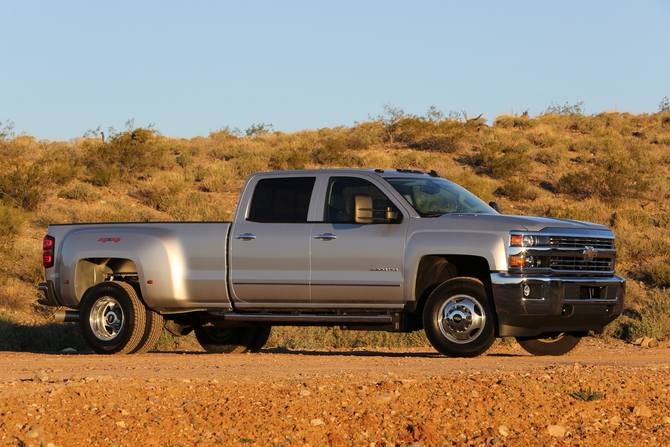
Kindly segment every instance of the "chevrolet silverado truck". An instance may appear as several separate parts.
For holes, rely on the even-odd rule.
[[[605,226],[580,221],[499,214],[496,202],[487,204],[465,189],[431,171],[334,169],[253,173],[246,181],[232,222],[103,223],[51,225],[42,243],[46,281],[37,286],[44,296],[40,304],[57,307],[57,321],[79,321],[82,335],[90,349],[101,354],[143,353],[153,348],[164,327],[177,336],[193,332],[205,351],[217,353],[257,352],[266,344],[272,325],[338,326],[344,329],[404,332],[423,330],[436,351],[452,357],[473,357],[485,353],[497,337],[515,337],[524,349],[533,355],[563,355],[571,350],[591,331],[599,333],[623,311],[624,279],[615,275],[615,235]]]

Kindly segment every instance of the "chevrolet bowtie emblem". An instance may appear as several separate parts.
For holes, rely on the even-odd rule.
[[[586,246],[584,252],[583,250],[583,255],[588,258],[594,258],[598,255],[598,251],[596,250],[591,246]]]

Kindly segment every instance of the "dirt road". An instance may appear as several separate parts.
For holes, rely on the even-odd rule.
[[[241,355],[154,352],[136,356],[105,356],[75,353],[43,354],[0,352],[0,446],[107,446],[310,445],[314,446],[483,445],[515,446],[538,445],[670,446],[670,348],[641,348],[620,342],[606,344],[591,338],[570,355],[562,357],[535,357],[525,354],[518,345],[495,347],[488,355],[474,359],[449,359],[429,350],[292,351],[279,349]],[[582,390],[581,396],[585,401],[571,395]]]

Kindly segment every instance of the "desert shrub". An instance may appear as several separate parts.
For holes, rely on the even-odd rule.
[[[101,187],[104,186],[109,186],[118,180],[120,176],[120,170],[117,166],[113,165],[111,166],[107,166],[97,167],[91,168],[92,173],[91,182],[93,185]]]
[[[270,164],[271,154],[267,149],[249,148],[239,148],[235,153],[234,157],[231,161],[233,168],[233,173],[234,171],[239,179],[246,179],[251,173],[267,171]]]
[[[670,101],[667,95],[659,102],[658,111],[658,113],[670,113]]]
[[[453,153],[457,152],[461,149],[463,136],[462,134],[454,134],[450,135],[435,135],[429,136],[411,144],[410,147],[418,150],[447,153]]]
[[[183,178],[178,175],[173,175],[168,177],[156,178],[145,181],[138,185],[136,189],[131,194],[145,204],[159,211],[168,212],[170,209],[179,204],[179,200],[178,195],[184,190],[185,186]]]
[[[571,172],[561,176],[556,185],[556,192],[560,193],[573,195],[582,198],[589,197],[595,193],[595,187],[593,179],[587,172]]]
[[[214,203],[201,196],[205,193],[190,193],[169,209],[168,213],[173,220],[182,221],[231,221],[234,211],[234,207],[228,209],[219,203]]]
[[[0,240],[12,238],[17,235],[20,234],[25,224],[26,216],[22,210],[0,203]]]
[[[181,153],[177,156],[175,160],[177,164],[183,168],[186,168],[192,165],[193,165],[194,161],[193,156],[190,151],[186,151]]]
[[[5,270],[6,267],[0,270],[0,309],[22,310],[26,310],[29,303],[34,302],[35,298],[35,284],[28,284],[18,278],[12,277],[10,273]],[[1,254],[10,260],[11,252],[6,252]]]
[[[33,164],[22,164],[18,158],[15,165],[5,164],[3,171],[5,172],[0,172],[0,198],[3,202],[8,203],[28,211],[34,210],[45,198],[45,193],[46,183],[44,173],[39,165]]]
[[[94,184],[100,185],[104,183],[108,185],[115,180],[114,175],[121,178],[142,173],[152,168],[157,169],[170,165],[165,157],[169,147],[165,144],[161,144],[158,132],[150,128],[134,128],[129,121],[129,128],[126,132],[113,133],[109,142],[101,142],[90,148],[84,157],[84,161],[92,172]]]
[[[94,186],[88,183],[83,183],[79,182],[74,185],[68,188],[61,190],[58,194],[59,197],[74,200],[78,200],[86,202],[90,202],[102,199],[102,196]]]
[[[614,225],[620,224],[622,220],[623,221],[629,224],[636,226],[652,226],[655,224],[655,220],[648,215],[645,211],[638,209],[625,209],[617,211],[614,215]]]
[[[233,180],[233,177],[228,169],[226,165],[220,164],[204,170],[204,172],[198,174],[196,177],[200,184],[200,189],[205,192],[212,192],[219,193],[228,191],[228,189]]]
[[[635,340],[641,337],[649,337],[657,339],[670,340],[670,290],[663,288],[651,289],[644,293],[642,300],[642,304],[636,313],[637,317],[633,318],[626,316],[619,317],[611,326],[608,330],[612,335],[622,339]]]
[[[543,148],[547,148],[553,146],[559,142],[559,138],[556,134],[548,132],[527,132],[526,138],[535,146]]]
[[[530,187],[526,181],[514,179],[509,180],[505,181],[502,193],[511,200],[515,201],[524,200],[533,200],[537,198],[537,191]]]
[[[21,238],[6,242],[0,246],[0,269],[6,277],[16,281],[17,288],[22,285],[31,289],[29,293],[34,291],[34,286],[39,282],[43,280],[44,275],[39,242],[26,238]]]
[[[567,101],[563,106],[553,101],[548,108],[542,113],[545,115],[582,115],[584,108],[584,102],[578,102],[572,105],[571,106]]]
[[[484,177],[478,176],[469,170],[465,170],[449,176],[448,179],[464,187],[484,201],[487,202],[492,201],[494,196],[493,192],[496,190],[496,183]]]
[[[529,129],[537,125],[538,121],[529,117],[524,115],[520,116],[503,115],[496,118],[494,122],[494,126],[506,129],[513,128],[525,129]]]
[[[209,151],[208,156],[216,160],[228,161],[235,157],[236,147],[230,144],[222,144],[215,147]]]
[[[643,272],[646,276],[647,281],[654,286],[665,287],[670,287],[670,260],[664,259],[651,262],[643,267]]]
[[[534,160],[540,163],[550,166],[555,166],[559,164],[563,158],[562,153],[555,148],[553,149],[544,149],[537,152],[534,157]]]
[[[348,147],[353,150],[364,150],[375,144],[381,144],[384,139],[384,129],[382,124],[374,121],[372,122],[365,122],[357,125],[348,131],[346,138]]]
[[[523,148],[524,147],[503,149],[501,152],[497,152],[495,148],[489,145],[481,151],[482,159],[482,164],[492,177],[499,179],[503,179],[508,178],[523,172],[527,172],[530,167],[530,161]]]
[[[416,117],[405,117],[398,122],[396,131],[397,135],[395,141],[409,143],[414,143],[419,140],[424,138],[435,130],[435,126],[434,123],[425,119]]]
[[[290,148],[281,150],[274,154],[270,161],[270,168],[274,170],[287,170],[304,169],[306,165],[310,162],[310,151],[306,148]]]
[[[363,157],[360,156],[347,149],[346,140],[338,137],[332,137],[323,141],[321,147],[316,149],[313,154],[314,161],[319,164],[330,166],[349,167],[362,167]]]
[[[606,225],[610,224],[611,216],[612,215],[611,208],[603,204],[599,201],[587,199],[579,202],[569,202],[566,204],[561,204],[560,202],[554,201],[547,207],[543,211],[538,213],[539,215],[558,218],[592,222]]]

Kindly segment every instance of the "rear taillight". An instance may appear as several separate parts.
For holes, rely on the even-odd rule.
[[[55,240],[52,236],[46,235],[43,240],[43,248],[42,259],[43,267],[46,268],[52,267],[54,264]]]

